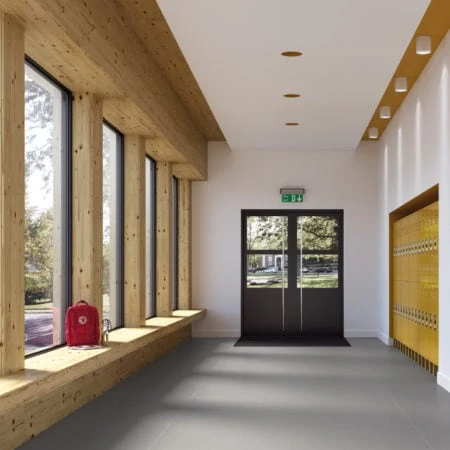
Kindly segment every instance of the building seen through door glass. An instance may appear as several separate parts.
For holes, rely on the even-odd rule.
[[[287,217],[275,216],[249,216],[247,219],[247,233],[246,237],[247,255],[247,287],[254,288],[268,287],[271,288],[279,288],[287,286],[287,276],[288,260],[286,252],[287,250]]]

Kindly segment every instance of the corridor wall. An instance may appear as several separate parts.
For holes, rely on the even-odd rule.
[[[450,166],[449,128],[450,122],[450,81],[449,77],[450,57],[450,38],[448,34],[443,40],[427,66],[389,125],[378,144],[380,155],[380,215],[382,222],[378,237],[381,250],[378,266],[380,268],[379,279],[381,294],[377,302],[379,326],[382,334],[389,334],[389,247],[389,214],[412,199],[433,186],[439,184],[439,370],[437,376],[438,384],[450,391],[450,279],[449,275],[450,265]]]
[[[344,209],[344,331],[346,336],[378,337],[378,326],[376,314],[378,294],[377,268],[379,245],[373,237],[379,228],[377,185],[379,177],[377,168],[379,156],[373,143],[364,143],[355,151],[287,151],[283,152],[264,149],[260,151],[230,150],[225,143],[209,143],[208,183],[194,182],[192,188],[193,216],[192,220],[193,308],[208,308],[208,316],[192,330],[194,336],[240,336],[241,299],[241,209]],[[290,204],[281,204],[280,187],[296,187],[306,188],[304,203]]]

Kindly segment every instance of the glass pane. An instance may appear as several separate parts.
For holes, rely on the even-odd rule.
[[[300,255],[297,256],[297,287],[308,288],[338,288],[338,255],[308,254],[302,256],[300,261]]]
[[[118,328],[121,324],[121,303],[122,299],[121,284],[121,248],[120,244],[121,240],[120,211],[121,198],[120,191],[120,178],[119,174],[120,166],[120,138],[119,134],[104,124],[103,129],[103,318],[110,320],[113,328]]]
[[[339,227],[337,218],[326,216],[303,216],[297,218],[297,249],[303,248],[305,250],[333,250],[338,251],[338,245]]]
[[[154,190],[155,184],[155,164],[148,156],[146,159],[146,196],[145,200],[146,228],[146,318],[152,317],[156,315],[155,304],[155,194]]]
[[[25,354],[29,355],[43,349],[64,343],[63,327],[67,301],[66,283],[67,279],[67,223],[63,221],[66,206],[63,174],[65,167],[67,149],[65,144],[66,126],[66,98],[67,94],[26,63],[25,68],[25,259]]]
[[[172,305],[172,309],[174,310],[178,309],[178,245],[178,180],[173,176],[172,185],[172,208],[173,219],[172,238],[173,260],[173,274]]]
[[[281,249],[287,250],[287,217],[281,216],[247,216],[247,250],[283,250]]]
[[[247,287],[252,288],[258,288],[262,287],[277,288],[287,287],[288,276],[287,272],[288,264],[288,259],[287,255],[279,254],[281,255],[247,255]]]

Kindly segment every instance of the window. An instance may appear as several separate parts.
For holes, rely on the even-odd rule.
[[[123,136],[109,125],[103,124],[103,269],[102,273],[103,311],[103,319],[110,319],[113,329],[123,325],[123,196]]]
[[[256,216],[250,215],[246,217],[246,241],[247,275],[246,284],[247,288],[288,288],[288,216]]]
[[[70,139],[70,93],[33,64],[30,60],[25,65],[25,235],[24,239],[25,251],[24,271],[25,311],[25,354],[29,355],[64,343],[64,320],[70,294],[70,260],[71,256],[70,227]]]
[[[156,315],[156,165],[154,160],[146,156],[145,177],[146,186],[145,189],[145,243],[146,291],[146,319]]]
[[[173,177],[172,191],[173,225],[172,231],[173,253],[173,297],[172,306],[173,310],[178,309],[178,274],[179,270],[178,263],[179,263],[178,258],[178,204],[179,195],[178,194],[178,179],[175,177]]]
[[[297,216],[297,265],[298,269],[297,278],[297,287],[306,288],[339,288],[339,266],[340,240],[339,231],[340,227],[338,217],[322,215]]]

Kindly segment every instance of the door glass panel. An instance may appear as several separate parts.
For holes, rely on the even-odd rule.
[[[297,287],[306,288],[338,288],[338,284],[339,260],[338,255],[314,254],[303,254],[302,256],[298,255],[297,258]]]
[[[297,218],[297,249],[303,248],[303,250],[317,250],[338,251],[338,222],[337,218],[328,216],[302,216]]]
[[[262,254],[252,255],[247,255],[247,287],[252,288],[258,288],[262,287],[271,288],[287,288],[287,266],[288,262],[286,254]]]
[[[287,225],[288,221],[286,216],[249,216],[247,219],[247,250],[283,250],[281,249],[287,250]]]

